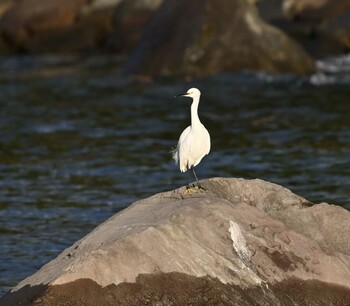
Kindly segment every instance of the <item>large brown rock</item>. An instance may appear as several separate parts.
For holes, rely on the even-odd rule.
[[[319,58],[331,55],[343,54],[350,51],[350,0],[260,0],[257,4],[260,13],[263,19],[279,28],[299,42],[314,57]]]
[[[340,51],[343,51],[343,53],[348,53],[350,50],[350,9],[335,17],[329,20],[319,27],[320,34],[327,38],[333,45],[338,45]]]
[[[85,4],[81,12],[82,15],[92,14],[97,12],[98,11],[114,8],[119,6],[123,1],[124,0],[90,0]],[[138,0],[135,2],[140,1],[142,0]],[[134,2],[136,0],[132,1]]]
[[[79,18],[76,23],[72,24],[70,27],[62,29],[56,29],[48,32],[43,35],[35,36],[20,49],[32,54],[45,53],[76,53],[88,51],[104,50],[105,41],[112,29],[113,10],[104,10],[102,11],[98,11],[93,14],[84,15]]]
[[[283,187],[260,180],[227,179],[216,178],[201,182],[207,191],[189,195],[184,188],[158,194],[147,199],[139,201],[112,217],[88,235],[65,250],[54,260],[45,265],[36,273],[21,282],[6,296],[0,300],[0,305],[172,305],[322,305],[350,305],[350,213],[343,208],[323,203],[314,205]]]
[[[17,0],[3,0],[1,1],[0,2],[0,17],[2,17],[4,13],[6,13],[9,9],[15,2]]]
[[[190,2],[183,0],[166,0],[156,14],[151,23],[146,29],[140,42],[132,53],[123,69],[124,74],[167,75],[202,75],[215,73],[223,71],[230,71],[246,69],[257,71],[266,71],[274,73],[281,72],[307,73],[313,70],[314,62],[299,45],[279,30],[267,24],[260,18],[254,5],[245,0],[228,0],[224,1],[212,0],[195,0]]]
[[[65,29],[71,27],[74,23],[80,10],[85,2],[85,0],[52,0],[48,1],[42,0],[19,0],[14,3],[2,17],[0,24],[0,29],[2,34],[10,43],[19,47],[20,48],[24,46],[33,38],[44,35],[55,30]]]
[[[283,9],[286,15],[291,19],[295,19],[295,18],[307,20],[314,22],[321,22],[332,18],[350,9],[350,0],[283,0]]]
[[[132,1],[124,0],[115,10],[113,18],[113,30],[108,39],[108,48],[113,50],[118,53],[128,53],[139,41],[146,24],[151,20],[155,12],[164,0],[142,0]]]
[[[128,51],[139,38],[146,23],[163,0],[135,0],[131,1],[113,0],[95,0],[91,1],[83,0],[24,0],[14,1],[9,0],[0,4],[0,52],[8,47],[11,52],[42,53],[68,53],[86,51],[110,51],[122,53]]]
[[[3,39],[7,44],[12,52],[45,53],[67,53],[98,49],[102,45],[112,30],[114,7],[118,5],[120,1],[105,1],[67,0],[54,0],[50,1],[42,0],[19,0],[6,11],[0,21],[0,31]]]

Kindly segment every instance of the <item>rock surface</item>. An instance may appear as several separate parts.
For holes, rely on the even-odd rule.
[[[80,52],[94,50],[115,50],[114,46],[124,44],[122,50],[119,46],[118,52],[128,50],[131,44],[140,34],[143,29],[144,24],[153,13],[162,0],[137,0],[133,1],[111,0],[96,0],[92,1],[82,0],[22,0],[14,1],[9,0],[0,5],[0,40],[7,44],[6,48],[0,43],[0,51],[36,53],[63,53]],[[119,6],[132,7],[132,9],[122,11],[126,13],[115,22]],[[128,39],[127,33],[131,35],[132,39]]]
[[[108,39],[108,47],[119,53],[128,53],[139,41],[145,26],[152,18],[155,12],[164,0],[146,0],[139,1],[123,1],[115,10],[113,18],[113,29]]]
[[[186,194],[184,188],[158,194],[135,203],[106,221],[89,234],[61,253],[57,258],[45,265],[36,273],[21,282],[8,294],[0,300],[0,305],[68,305],[144,305],[164,305],[189,303],[198,305],[349,305],[350,298],[350,213],[343,208],[323,203],[314,205],[283,187],[260,180],[214,178],[201,183],[208,191]]]
[[[255,6],[245,0],[228,0],[224,1],[210,0],[197,0],[189,2],[184,0],[166,0],[160,8],[145,31],[140,42],[130,56],[123,69],[125,74],[150,75],[202,75],[215,73],[223,71],[232,71],[245,69],[257,71],[267,71],[272,73],[283,72],[290,72],[302,74],[311,72],[314,68],[314,62],[299,45],[279,30],[265,23],[259,16]]]
[[[283,8],[286,15],[291,19],[300,18],[311,21],[316,22],[321,22],[325,20],[330,19],[350,9],[350,0],[283,0]]]
[[[3,0],[0,3],[0,53],[28,53],[32,54],[49,53],[80,53],[113,52],[124,57],[136,46],[135,50],[124,68],[125,74],[168,75],[203,75],[230,70],[245,70],[304,74],[314,71],[314,59],[346,53],[350,51],[350,0],[203,0],[195,0],[190,3],[183,0]],[[140,42],[144,29],[148,30]],[[162,8],[158,13],[158,8],[162,4]]]
[[[20,0],[13,3],[1,18],[0,26],[1,32],[10,45],[14,46],[19,49],[24,48],[32,43],[32,40],[35,40],[53,31],[60,31],[71,27],[74,23],[78,13],[86,0],[54,0],[50,1],[34,0]]]
[[[311,55],[317,58],[323,57],[331,55],[347,53],[350,49],[350,0],[261,0],[257,5],[262,18],[268,22],[279,28],[299,42]]]

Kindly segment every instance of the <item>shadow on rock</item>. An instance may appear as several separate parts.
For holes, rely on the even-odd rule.
[[[38,286],[22,288],[13,295],[0,301],[0,305],[15,306],[35,305],[48,306],[75,305],[94,306],[98,305],[103,306],[119,305],[123,306],[136,305],[245,305],[279,305],[283,306],[314,305],[324,305],[345,306],[350,299],[350,291],[344,287],[333,285],[323,282],[312,280],[305,281],[297,279],[291,279],[273,284],[265,284],[251,288],[242,288],[236,285],[223,284],[218,279],[209,277],[196,277],[180,273],[161,273],[150,275],[143,274],[138,276],[135,283],[124,283],[102,287],[92,280],[82,279],[62,285],[50,286]]]

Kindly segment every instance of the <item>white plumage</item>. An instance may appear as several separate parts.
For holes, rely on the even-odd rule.
[[[176,148],[173,152],[173,158],[179,166],[181,172],[185,172],[191,168],[196,179],[198,187],[200,187],[199,184],[198,179],[194,171],[194,167],[198,165],[204,156],[208,154],[211,146],[210,137],[209,133],[205,127],[201,122],[198,116],[198,108],[201,92],[196,88],[190,88],[186,94],[177,95],[179,96],[192,97],[191,114],[191,125],[186,128],[182,133],[180,137]]]

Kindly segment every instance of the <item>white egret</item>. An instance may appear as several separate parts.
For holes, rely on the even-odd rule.
[[[203,189],[200,185],[197,176],[195,172],[194,167],[198,165],[204,156],[208,154],[210,150],[211,145],[210,136],[207,130],[200,120],[198,116],[198,107],[200,99],[201,92],[196,88],[191,88],[184,94],[177,95],[176,97],[183,96],[192,98],[191,113],[191,125],[186,128],[182,133],[179,139],[177,146],[173,152],[173,158],[179,166],[181,172],[185,172],[190,169],[192,170],[197,183],[197,189]],[[188,186],[187,190],[192,189]]]

